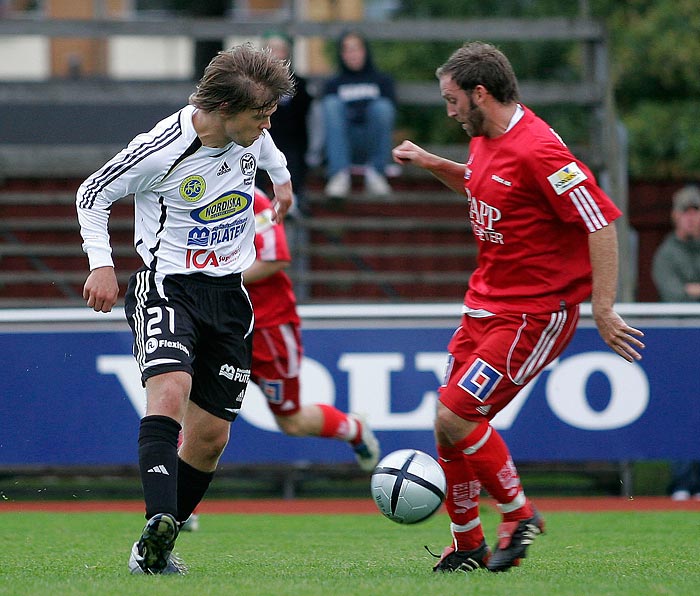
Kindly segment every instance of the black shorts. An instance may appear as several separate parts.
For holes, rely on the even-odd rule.
[[[173,371],[183,371],[192,375],[191,400],[206,411],[222,419],[233,421],[240,410],[250,375],[252,354],[253,318],[252,306],[247,293],[242,286],[240,273],[218,278],[199,273],[161,277],[162,283],[156,284],[156,274],[144,267],[131,276],[125,297],[125,313],[134,337],[133,352],[141,371],[142,382],[155,375]]]

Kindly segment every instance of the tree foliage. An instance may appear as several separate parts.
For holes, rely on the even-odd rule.
[[[697,0],[628,0],[624,2],[606,2],[599,0],[598,4],[609,5],[606,21],[611,37],[611,59],[618,107],[620,115],[629,132],[630,158],[630,173],[633,177],[661,179],[700,179],[700,136],[697,131],[700,111],[700,5]]]
[[[562,2],[558,0],[483,0],[479,2],[456,2],[452,0],[403,0],[395,16],[415,18],[521,18],[555,16],[577,17],[586,8],[592,17],[603,20],[608,29],[610,65],[619,117],[629,132],[629,164],[631,176],[638,178],[700,180],[700,136],[698,132],[700,108],[700,3],[696,0],[594,0],[578,2]],[[543,41],[498,44],[511,60],[520,80],[576,80],[580,78],[580,50],[575,43]],[[377,63],[403,80],[429,80],[434,77],[435,68],[445,60],[456,47],[453,43],[413,43],[409,45],[384,42],[377,45]],[[460,129],[447,126],[443,109],[408,109],[402,111],[399,124],[414,128],[425,142],[456,142],[465,140]],[[579,109],[572,106],[567,109],[533,106],[570,142],[576,143],[586,122]]]

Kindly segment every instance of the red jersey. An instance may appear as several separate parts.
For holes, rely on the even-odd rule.
[[[498,138],[476,137],[471,140],[464,184],[469,202],[469,217],[478,248],[477,267],[470,279],[464,302],[470,308],[487,310],[494,313],[546,313],[580,303],[591,294],[591,269],[587,235],[611,224],[622,213],[599,186],[590,170],[575,158],[554,130],[525,106],[524,114],[512,128]]]
[[[291,280],[284,270],[253,283],[245,283],[254,308],[256,328],[271,327],[286,323],[300,324],[300,320],[296,308],[296,300]],[[290,254],[283,225],[272,221],[273,208],[269,199],[263,192],[256,189],[254,197],[255,229],[255,246],[257,254],[256,258],[263,261],[291,261]]]

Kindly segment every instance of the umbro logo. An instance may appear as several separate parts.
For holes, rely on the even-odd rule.
[[[169,473],[164,465],[157,465],[146,471],[149,473],[155,473],[160,474],[169,475]]]
[[[218,170],[216,174],[216,176],[220,176],[227,173],[231,171],[231,169],[225,161],[223,163]]]

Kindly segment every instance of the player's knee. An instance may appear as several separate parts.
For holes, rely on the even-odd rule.
[[[450,420],[452,413],[444,406],[443,406],[439,401],[434,421],[434,430],[437,435],[445,435],[446,431],[450,424],[451,420]]]
[[[213,428],[201,433],[194,438],[194,444],[186,446],[197,451],[197,459],[203,462],[207,462],[211,464],[216,464],[221,456],[228,442],[229,434],[226,428]]]
[[[481,424],[487,421],[472,421],[464,419],[439,402],[438,404],[434,425],[434,429],[437,442],[442,445],[454,444],[458,442],[468,435]]]
[[[286,435],[295,437],[306,436],[306,432],[304,427],[302,418],[297,413],[289,416],[276,416],[275,418],[279,428]]]

